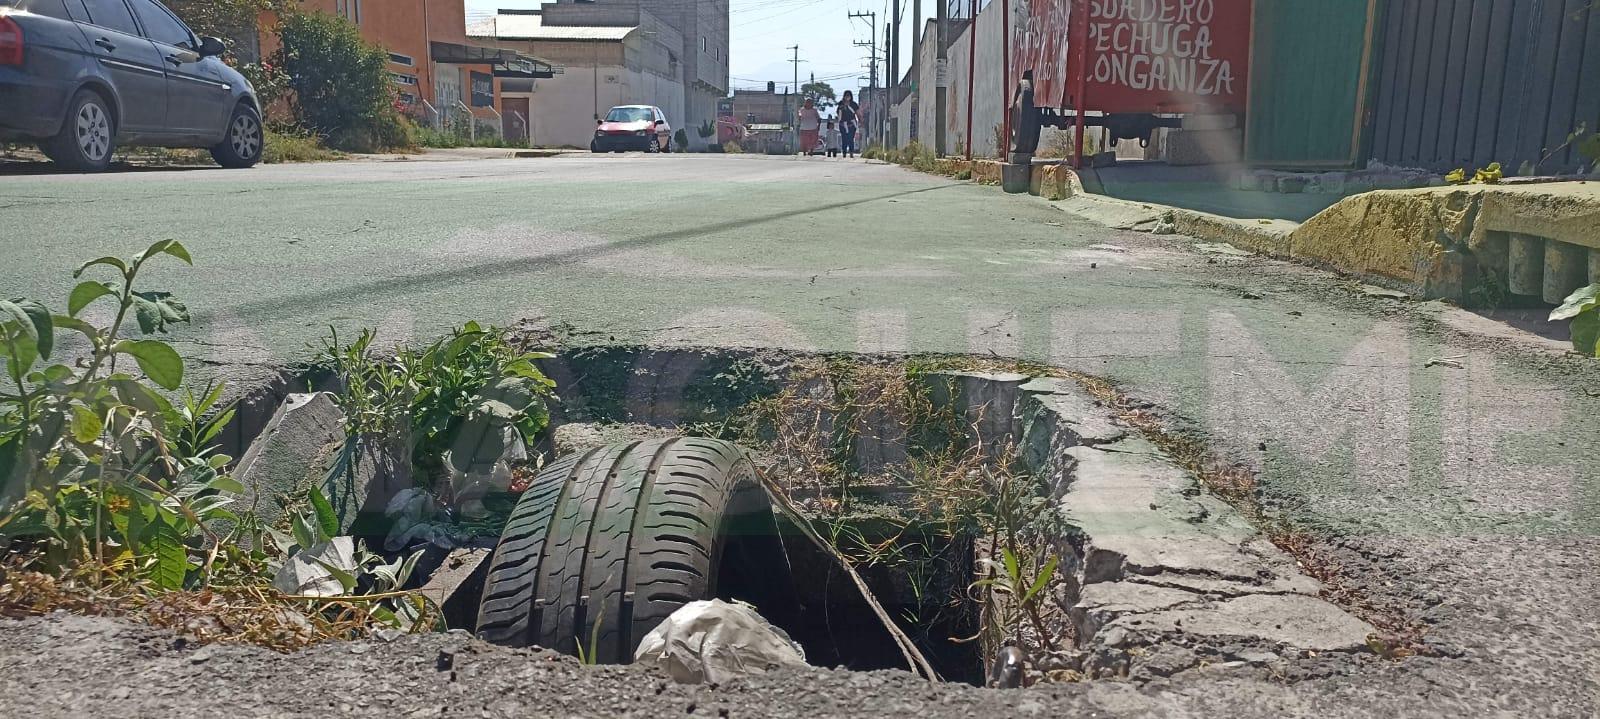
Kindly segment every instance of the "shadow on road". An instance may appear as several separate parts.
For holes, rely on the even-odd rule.
[[[275,319],[300,311],[307,306],[327,303],[355,296],[365,297],[368,304],[379,296],[401,296],[422,288],[457,284],[467,280],[513,276],[536,272],[570,263],[593,259],[611,254],[651,247],[698,236],[747,228],[785,219],[852,207],[954,187],[972,186],[966,182],[952,182],[946,184],[728,221],[708,224],[620,240],[599,246],[574,249],[533,258],[509,261],[501,259],[448,269],[423,275],[379,279],[312,292],[283,296],[235,307],[231,312],[245,318]],[[201,319],[211,313],[196,313],[196,320]]]
[[[218,166],[192,165],[145,165],[126,162],[113,162],[109,168],[102,172],[89,172],[65,169],[47,161],[9,160],[0,160],[0,176],[68,175],[111,174],[144,172],[199,171],[224,169]]]

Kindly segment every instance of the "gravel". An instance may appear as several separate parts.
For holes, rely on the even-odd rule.
[[[1453,716],[1532,711],[1547,716],[1583,716],[1594,706],[1561,700],[1582,687],[1546,685],[1533,676],[1520,686],[1485,687],[1461,661],[1421,658],[1399,663],[1352,657],[1300,661],[1288,675],[1251,667],[1248,662],[1226,662],[1145,683],[1103,681],[1020,690],[986,690],[963,685],[926,683],[907,673],[811,669],[749,677],[718,686],[679,685],[656,671],[624,666],[585,667],[572,658],[542,651],[512,650],[482,643],[462,632],[406,637],[390,642],[329,643],[287,656],[250,645],[197,645],[173,634],[112,619],[55,614],[44,617],[0,622],[0,716],[61,717],[101,716],[182,718],[318,716],[647,717],[944,717],[1228,716]]]

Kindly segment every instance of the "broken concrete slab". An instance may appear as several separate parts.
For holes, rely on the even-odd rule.
[[[1206,576],[1268,591],[1315,591],[1315,584],[1299,573],[1292,559],[1275,548],[1252,543],[1258,532],[1230,506],[1205,492],[1196,479],[1143,438],[1130,437],[1102,446],[1069,448],[1065,454],[1074,461],[1070,484],[1060,504],[1065,517],[1083,533],[1084,584],[1120,580],[1132,575],[1156,576],[1168,573]]]
[[[1082,586],[1077,602],[1067,612],[1081,646],[1086,646],[1105,625],[1125,615],[1149,613],[1194,604],[1204,604],[1204,595],[1184,590],[1130,582],[1103,582]]]
[[[1368,636],[1376,631],[1371,625],[1318,598],[1292,594],[1254,594],[1212,603],[1208,602],[1145,613],[1129,613],[1104,624],[1105,631],[1120,627],[1133,634],[1153,637],[1181,633],[1192,635],[1257,639],[1304,650],[1321,651],[1345,651],[1358,650],[1366,646]]]
[[[1126,436],[1127,431],[1115,423],[1109,411],[1092,398],[1073,380],[1054,378],[1038,378],[1021,385],[1018,390],[1020,397],[1016,406],[1019,426],[1018,445],[1019,459],[1030,472],[1045,479],[1057,497],[1065,490],[1071,462],[1067,461],[1065,451],[1076,446],[1111,443]]]
[[[405,442],[348,441],[344,425],[344,416],[328,392],[290,394],[240,460],[233,475],[246,489],[238,507],[255,513],[267,527],[285,527],[285,508],[303,504],[309,488],[318,485],[339,519],[339,533],[365,537],[383,537],[389,525],[383,513],[389,499],[412,484],[409,451]]]
[[[284,506],[294,503],[316,482],[323,479],[334,455],[345,438],[344,415],[327,392],[290,394],[283,401],[260,434],[240,459],[233,475],[246,489],[238,507],[255,512],[267,527],[278,526],[283,518]]]

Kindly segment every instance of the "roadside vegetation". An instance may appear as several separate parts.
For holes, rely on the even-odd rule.
[[[286,97],[296,123],[324,140],[331,148],[353,152],[374,152],[416,146],[415,128],[400,112],[387,70],[388,56],[385,50],[364,40],[355,25],[339,17],[321,13],[292,12],[281,18],[279,32],[283,43],[272,64],[274,72],[281,72],[285,79]]]
[[[1576,351],[1586,356],[1600,358],[1600,284],[1593,284],[1576,291],[1565,300],[1563,304],[1550,314],[1549,321],[1571,320],[1570,329],[1572,342]]]
[[[326,147],[316,137],[291,128],[269,129],[265,132],[265,143],[263,153],[263,163],[272,164],[329,161],[343,158],[344,154]]]
[[[919,644],[930,649],[975,641],[987,661],[1004,645],[1018,646],[1034,657],[1070,642],[1070,625],[1047,597],[1058,582],[1059,557],[1051,539],[1073,534],[1054,510],[1042,479],[1017,470],[1014,446],[994,447],[976,432],[982,421],[955,410],[953,379],[935,373],[955,366],[935,359],[879,364],[812,359],[794,368],[776,389],[755,368],[736,369],[717,377],[722,399],[705,403],[709,406],[727,406],[729,397],[757,397],[728,411],[718,422],[691,428],[692,432],[734,441],[755,449],[768,459],[761,473],[777,504],[801,508],[813,531],[833,545],[841,559],[859,570],[888,571],[905,579],[916,606],[895,619],[913,629]],[[960,615],[977,604],[976,632],[968,636],[934,636],[934,628],[961,626]],[[963,579],[961,554],[976,550],[979,575]],[[904,461],[894,462],[895,447],[903,447]]]
[[[187,246],[166,239],[129,258],[101,257],[81,265],[64,307],[29,299],[0,300],[0,354],[7,386],[0,399],[0,617],[30,616],[60,609],[87,614],[132,617],[207,641],[247,641],[286,651],[324,640],[444,629],[439,610],[405,587],[416,561],[414,536],[381,555],[343,533],[332,504],[317,483],[278,500],[290,511],[272,525],[239,501],[247,490],[232,476],[233,458],[218,452],[218,439],[236,414],[219,383],[196,387],[186,381],[184,359],[160,336],[189,320],[191,312],[179,298],[139,283],[152,262],[193,262]],[[348,389],[338,396],[348,414],[349,447],[402,448],[427,492],[449,492],[454,501],[503,466],[501,459],[544,429],[550,383],[531,363],[541,356],[514,350],[503,333],[469,324],[437,343],[380,360],[372,354],[370,331],[348,346],[329,339],[329,357]],[[350,470],[348,463],[336,462],[328,475]]]
[[[448,149],[470,147],[497,148],[518,148],[525,149],[529,147],[527,143],[520,139],[508,139],[497,133],[485,133],[475,138],[467,134],[465,130],[437,130],[424,126],[417,126],[415,136],[419,147]]]

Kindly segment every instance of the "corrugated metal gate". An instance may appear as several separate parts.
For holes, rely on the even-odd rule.
[[[1254,6],[1246,155],[1250,164],[1299,169],[1350,167],[1360,163],[1360,132],[1367,94],[1365,75],[1370,65],[1377,0],[1318,0],[1312,3],[1289,0],[1257,0]]]
[[[1600,130],[1600,11],[1591,0],[1394,0],[1387,2],[1380,23],[1379,59],[1370,129],[1370,156],[1386,163],[1444,171],[1458,167],[1475,168],[1499,161],[1510,175],[1526,163],[1540,164],[1540,172],[1572,171],[1583,163],[1571,148],[1557,150],[1581,123],[1591,131]]]

